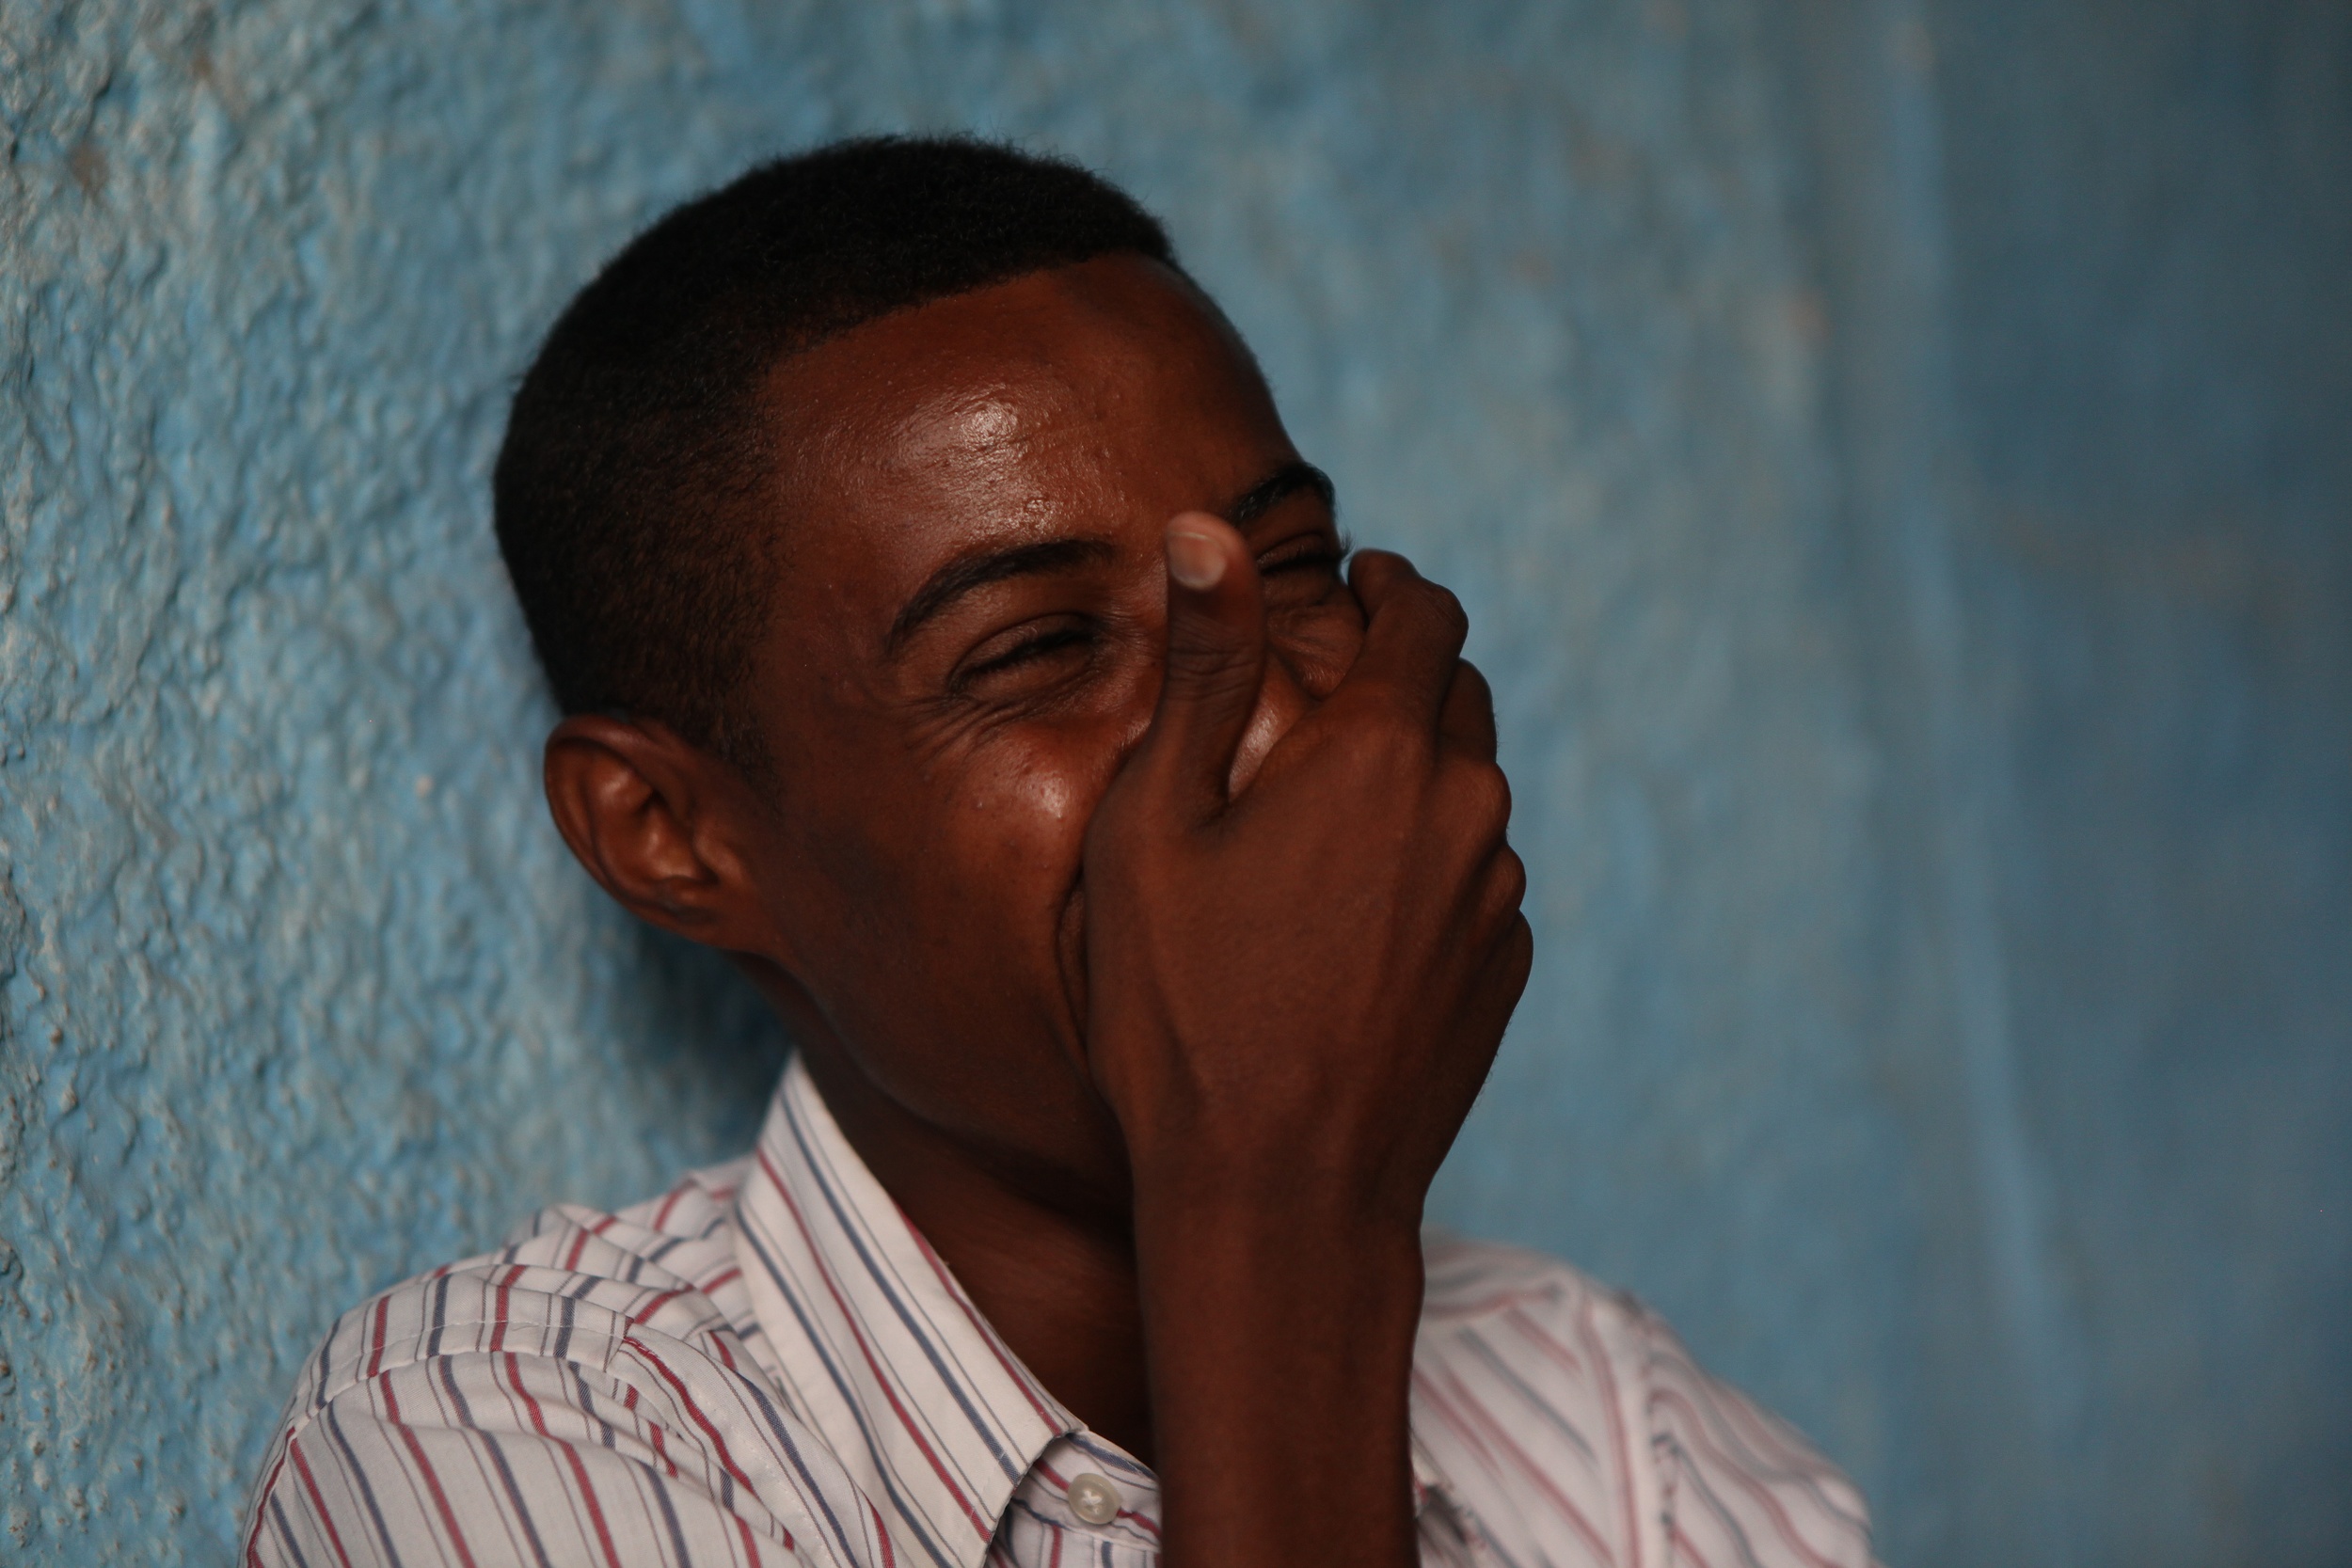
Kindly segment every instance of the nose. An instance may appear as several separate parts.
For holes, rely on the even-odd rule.
[[[1229,778],[1228,794],[1237,795],[1248,785],[1272,749],[1307,712],[1316,704],[1280,652],[1270,648],[1266,663],[1266,672],[1251,719],[1237,750]]]

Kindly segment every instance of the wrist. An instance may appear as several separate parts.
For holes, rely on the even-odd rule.
[[[1398,1178],[1402,1162],[1385,1143],[1337,1125],[1299,1125],[1313,1118],[1288,1115],[1266,1126],[1258,1117],[1206,1115],[1200,1107],[1179,1104],[1152,1117],[1120,1114],[1137,1219],[1178,1225],[1199,1222],[1237,1228],[1245,1234],[1306,1227],[1367,1237],[1382,1234],[1417,1243],[1428,1182]]]
[[[1208,1139],[1184,1139],[1166,1144],[1167,1158],[1132,1149],[1134,1244],[1148,1300],[1156,1294],[1150,1281],[1164,1282],[1181,1299],[1264,1304],[1265,1312],[1319,1312],[1324,1303],[1344,1302],[1360,1333],[1381,1328],[1408,1347],[1423,1291],[1421,1242],[1422,1190],[1391,1191],[1359,1175],[1366,1162],[1315,1158],[1317,1151],[1297,1147],[1252,1155],[1218,1148]]]
[[[1409,1275],[1418,1288],[1422,1209],[1419,1195],[1390,1195],[1368,1183],[1279,1166],[1258,1174],[1206,1163],[1135,1172],[1132,1209],[1138,1255],[1168,1252],[1206,1264],[1220,1256],[1279,1271],[1296,1271],[1312,1259],[1359,1273]]]
[[[1412,1560],[1408,1390],[1423,1286],[1417,1227],[1351,1206],[1325,1207],[1262,1191],[1253,1202],[1170,1202],[1166,1191],[1137,1197],[1136,1244],[1156,1450],[1166,1497],[1168,1562],[1237,1568],[1320,1560],[1400,1566]]]
[[[1183,1202],[1139,1193],[1136,1210],[1136,1247],[1148,1338],[1156,1360],[1212,1357],[1226,1364],[1260,1364],[1278,1384],[1297,1374],[1301,1345],[1341,1348],[1359,1373],[1380,1368],[1393,1371],[1400,1390],[1408,1370],[1425,1287],[1418,1223],[1359,1206],[1298,1201],[1290,1194],[1261,1192],[1248,1201]]]

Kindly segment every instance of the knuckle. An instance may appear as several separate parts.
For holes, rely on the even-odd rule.
[[[1366,715],[1343,728],[1333,732],[1327,742],[1329,752],[1348,773],[1376,773],[1384,768],[1392,753],[1389,741],[1381,732],[1379,720],[1374,715]]]
[[[1412,589],[1422,579],[1406,558],[1390,550],[1365,549],[1356,555],[1350,577],[1351,583],[1367,610],[1376,618],[1402,604],[1409,607]]]
[[[1455,641],[1467,637],[1470,625],[1468,614],[1459,598],[1453,591],[1440,584],[1425,582],[1422,585],[1423,599],[1433,622]]]
[[[1260,681],[1259,672],[1251,662],[1238,659],[1225,659],[1186,666],[1177,673],[1181,694],[1193,703],[1219,705],[1254,699]]]
[[[1500,767],[1490,761],[1484,765],[1492,776],[1496,793],[1495,807],[1499,827],[1506,829],[1512,817],[1515,802],[1514,793],[1508,778]]]
[[[1493,697],[1491,684],[1477,666],[1468,659],[1456,657],[1454,680],[1465,689],[1470,698],[1483,711],[1491,717],[1493,711]]]
[[[1482,837],[1499,836],[1508,825],[1512,804],[1510,785],[1501,768],[1488,762],[1463,765],[1457,787],[1464,815]]]
[[[1366,726],[1340,738],[1330,752],[1336,778],[1343,781],[1343,789],[1370,802],[1378,801],[1384,815],[1412,812],[1421,797],[1421,772],[1405,738],[1376,726]]]
[[[1506,847],[1486,865],[1470,895],[1474,925],[1494,940],[1508,940],[1510,927],[1520,922],[1520,910],[1529,885],[1524,863]]]
[[[1523,901],[1528,886],[1528,877],[1524,862],[1517,853],[1505,847],[1497,858],[1497,901],[1503,910],[1516,911]]]
[[[1204,618],[1187,617],[1171,625],[1168,633],[1168,656],[1171,665],[1216,665],[1244,661],[1251,656],[1252,644],[1246,639],[1230,633],[1224,626],[1205,622]]]
[[[1189,692],[1210,694],[1245,687],[1254,690],[1260,673],[1255,648],[1216,638],[1196,637],[1171,640],[1168,656],[1167,679],[1180,684]]]
[[[1426,739],[1409,716],[1394,706],[1384,705],[1368,712],[1355,731],[1359,758],[1370,765],[1388,769],[1401,768],[1418,752],[1426,749]]]

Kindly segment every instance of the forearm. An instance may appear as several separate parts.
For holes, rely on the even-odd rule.
[[[1188,513],[1168,526],[1168,657],[1153,721],[1094,813],[1087,849],[1087,1038],[1090,1069],[1127,1145],[1153,1443],[1169,1568],[1406,1568],[1416,1560],[1408,1403],[1422,1284],[1418,1224],[1428,1185],[1473,1100],[1527,974],[1522,872],[1505,839],[1509,806],[1484,683],[1457,658],[1467,626],[1457,603],[1394,557],[1365,557],[1352,580],[1366,617],[1362,644],[1345,676],[1235,782],[1269,672],[1263,586],[1242,537],[1219,519]]]
[[[1292,1193],[1263,1192],[1246,1204],[1137,1195],[1137,1247],[1168,1568],[1249,1568],[1325,1563],[1402,1568],[1416,1561],[1406,1396],[1422,1288],[1419,1238],[1411,1222],[1370,1218]]]

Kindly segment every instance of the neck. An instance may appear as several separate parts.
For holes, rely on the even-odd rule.
[[[1053,1188],[1072,1185],[977,1148],[915,1116],[871,1084],[838,1050],[804,1037],[803,1054],[812,1078],[848,1141],[948,1268],[1013,1354],[1080,1421],[1147,1464],[1152,1463],[1152,1435],[1133,1234],[1123,1212],[1095,1214],[1053,1199]]]

